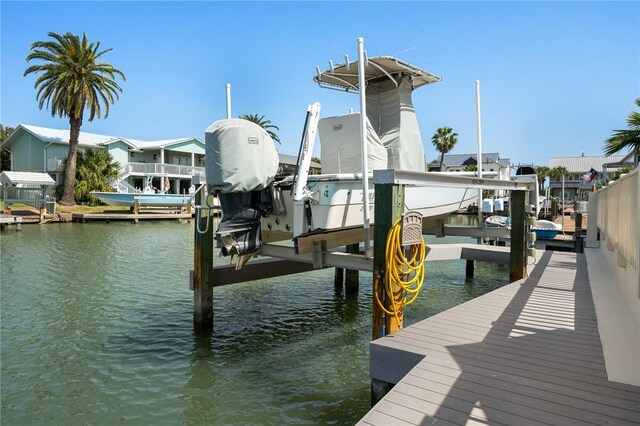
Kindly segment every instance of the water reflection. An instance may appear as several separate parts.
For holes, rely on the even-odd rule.
[[[20,233],[8,233],[2,236],[0,279],[1,287],[2,424],[79,423],[115,422],[177,424],[353,424],[369,409],[368,345],[371,331],[371,274],[360,273],[358,292],[352,294],[334,286],[334,271],[329,269],[298,275],[216,288],[214,292],[214,331],[210,336],[193,334],[193,293],[187,289],[187,272],[193,265],[193,227],[181,224],[125,225],[92,223],[26,227]],[[427,282],[419,299],[405,312],[408,325],[504,284],[509,273],[503,266],[477,264],[474,281],[465,279],[465,262],[446,261],[427,264]],[[467,243],[469,239],[449,239]],[[444,242],[430,237],[429,242]]]

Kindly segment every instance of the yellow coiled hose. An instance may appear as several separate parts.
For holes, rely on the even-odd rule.
[[[400,328],[402,328],[402,320],[399,314],[404,306],[408,306],[416,300],[424,280],[425,268],[425,244],[422,235],[420,243],[410,247],[408,259],[405,255],[401,240],[401,221],[397,220],[391,228],[387,236],[385,256],[386,260],[385,283],[385,289],[386,299],[390,301],[391,310],[386,308],[380,298],[377,283],[374,292],[376,301],[382,310],[388,315],[394,315]]]

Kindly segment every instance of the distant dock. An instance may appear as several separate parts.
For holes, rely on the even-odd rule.
[[[632,383],[637,382],[640,369],[640,326],[633,319],[615,323],[625,303],[608,303],[616,307],[601,314],[611,291],[606,273],[599,274],[591,267],[602,268],[590,258],[588,271],[587,255],[546,251],[541,254],[530,276],[422,321],[399,332],[371,342],[371,374],[374,384],[394,386],[358,424],[365,425],[476,424],[573,424],[638,424],[640,420],[640,387],[611,381],[609,377],[617,377]]]
[[[139,221],[173,221],[175,220],[179,222],[189,221],[193,218],[193,213],[174,211],[152,211],[148,210],[141,213],[131,213],[123,211],[106,211],[102,213],[72,213],[72,221],[77,222],[102,221],[106,222],[115,221],[129,221],[135,223],[139,223]]]
[[[15,230],[21,230],[22,218],[23,217],[2,213],[0,213],[0,229],[3,230],[12,225],[15,226]]]

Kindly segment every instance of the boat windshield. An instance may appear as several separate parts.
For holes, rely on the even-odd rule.
[[[432,83],[441,81],[440,77],[420,68],[394,57],[388,56],[381,56],[367,59],[367,64],[365,67],[365,83],[392,80],[398,86],[403,77],[407,76],[411,78],[413,89]],[[358,61],[351,61],[344,64],[338,64],[323,72],[318,68],[314,81],[320,85],[320,87],[342,90],[349,92],[358,92]]]

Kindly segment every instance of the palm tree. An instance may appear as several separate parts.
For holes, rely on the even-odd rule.
[[[100,50],[100,42],[89,42],[86,33],[81,38],[69,32],[63,35],[51,32],[47,35],[55,40],[51,41],[36,41],[31,46],[31,53],[26,57],[27,62],[40,61],[25,70],[24,76],[33,73],[41,73],[33,85],[37,90],[37,98],[41,110],[45,103],[51,110],[51,116],[68,117],[70,125],[69,150],[64,177],[64,189],[60,205],[73,205],[79,135],[85,109],[89,112],[89,121],[101,117],[103,105],[104,107],[104,118],[108,116],[109,106],[117,100],[122,89],[115,81],[116,75],[126,80],[124,74],[110,64],[97,60],[112,49]]]
[[[558,166],[548,170],[547,176],[548,176],[556,180],[560,180],[563,177],[569,177],[570,175],[569,171],[563,166]]]
[[[620,130],[615,130],[613,135],[605,141],[605,145],[603,150],[605,155],[608,156],[612,155],[626,148],[637,153],[640,153],[640,112],[636,111],[632,111],[629,115],[627,121],[628,129]],[[636,98],[635,103],[640,108],[640,98]]]
[[[535,171],[537,175],[537,179],[539,184],[539,190],[542,191],[544,190],[544,185],[546,178],[549,174],[550,170],[549,167],[543,166],[535,166]]]
[[[274,141],[280,143],[280,139],[271,129],[279,130],[278,126],[273,125],[270,120],[266,120],[264,115],[259,117],[257,114],[243,114],[238,117],[245,120],[250,121],[258,125],[264,129]]]
[[[120,163],[113,161],[113,157],[106,150],[90,147],[83,151],[79,150],[77,154],[76,182],[74,193],[74,197],[77,202],[88,201],[93,205],[99,201],[89,193],[92,191],[109,192],[114,191],[110,183],[119,177]],[[65,160],[65,168],[69,160]]]
[[[457,142],[457,138],[458,134],[453,132],[452,128],[448,127],[442,127],[437,129],[436,133],[432,136],[431,140],[437,151],[441,153],[440,164],[440,170],[442,172],[444,155],[452,150]]]

